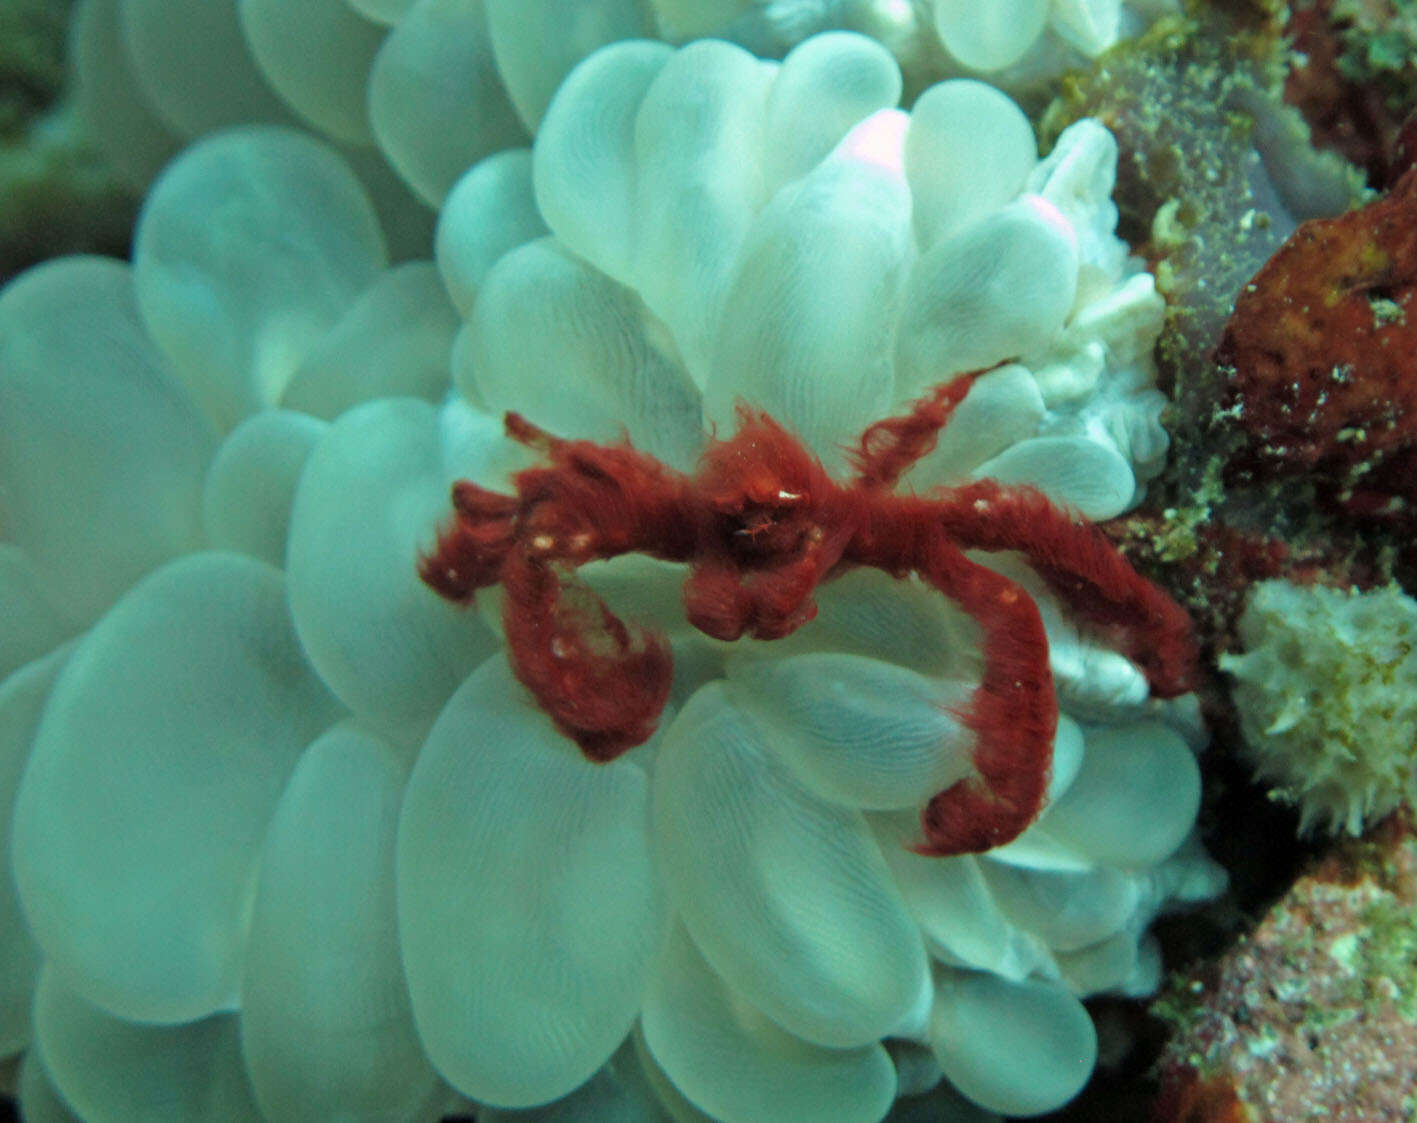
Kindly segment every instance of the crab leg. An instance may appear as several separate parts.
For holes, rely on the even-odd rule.
[[[420,556],[418,566],[420,577],[432,589],[450,601],[461,604],[470,603],[477,590],[498,583],[505,557],[515,543],[516,521],[520,506],[518,498],[487,490],[467,480],[459,480],[452,487],[453,519],[440,531],[434,551]]]
[[[915,849],[928,857],[982,852],[1013,840],[1038,816],[1047,790],[1058,711],[1048,659],[1048,644],[1038,609],[1025,590],[1007,578],[969,559],[939,529],[924,539],[926,555],[916,568],[923,579],[970,614],[983,631],[984,674],[967,706],[956,716],[977,735],[973,759],[977,775],[960,781],[934,796],[921,814],[926,841]]]
[[[874,423],[863,432],[857,449],[852,452],[851,459],[857,469],[856,484],[867,488],[886,490],[892,487],[904,472],[935,448],[939,435],[948,424],[955,410],[984,370],[966,373],[936,387],[913,403],[907,413]]]
[[[626,625],[587,586],[563,583],[555,564],[536,558],[531,551],[518,547],[508,558],[501,575],[505,595],[503,622],[513,671],[559,728],[594,762],[607,762],[651,737],[665,705],[673,677],[672,655],[667,640],[651,631]]]
[[[546,455],[551,466],[525,469],[514,477],[516,495],[504,495],[461,480],[452,487],[454,517],[419,566],[424,582],[450,600],[468,604],[479,589],[500,583],[504,591],[503,624],[513,671],[563,733],[575,741],[589,759],[604,762],[649,739],[655,728],[672,683],[672,659],[667,642],[645,630],[625,625],[590,589],[571,579],[575,569],[586,562],[639,551],[665,557],[692,556],[699,532],[684,478],[627,445],[602,445],[553,437],[516,414],[506,415],[508,435]]]
[[[1138,574],[1098,528],[1075,520],[1035,489],[1003,486],[992,480],[982,480],[952,489],[937,506],[939,523],[947,537],[965,549],[1019,552],[1051,589],[1079,616],[1105,633],[1145,673],[1154,695],[1171,698],[1191,690],[1197,656],[1188,615],[1164,591]]]

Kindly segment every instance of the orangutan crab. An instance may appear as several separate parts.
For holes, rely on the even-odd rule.
[[[912,573],[962,607],[981,627],[984,668],[981,682],[957,717],[977,736],[972,760],[977,774],[934,795],[922,813],[922,853],[939,856],[982,851],[1010,842],[1038,815],[1045,796],[1058,714],[1043,623],[1032,597],[1017,583],[966,557],[965,550],[1016,551],[1080,618],[1105,632],[1145,674],[1155,695],[1169,698],[1188,690],[1195,658],[1189,619],[1164,592],[1137,574],[1096,527],[1075,520],[1034,489],[981,480],[916,496],[892,491],[903,471],[931,450],[979,371],[939,385],[904,414],[868,426],[852,455],[855,479],[839,484],[804,446],[768,415],[740,406],[737,434],[710,442],[694,476],[682,474],[628,445],[555,438],[512,412],[505,417],[508,435],[543,454],[550,463],[517,473],[514,496],[493,492],[464,479],[452,487],[454,518],[419,567],[424,582],[451,601],[468,603],[478,589],[501,583],[505,592],[504,623],[512,668],[557,726],[593,761],[607,761],[650,738],[665,703],[674,669],[663,638],[627,625],[570,575],[584,563],[636,552],[691,566],[682,593],[688,621],[720,640],[782,638],[815,617],[815,587],[852,566],[874,567],[900,579]]]

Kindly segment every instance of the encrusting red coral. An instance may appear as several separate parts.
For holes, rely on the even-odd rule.
[[[504,623],[513,669],[550,717],[592,760],[607,761],[651,736],[667,697],[673,668],[666,641],[623,622],[571,575],[583,563],[635,553],[690,565],[683,596],[688,620],[717,640],[782,638],[814,618],[816,586],[846,569],[863,565],[900,577],[916,574],[975,618],[983,632],[983,679],[958,718],[976,734],[973,762],[977,775],[936,794],[923,812],[921,854],[942,855],[982,851],[1012,840],[1037,816],[1045,797],[1058,712],[1042,622],[1034,601],[1017,583],[967,558],[964,550],[1018,551],[1056,594],[1142,668],[1157,695],[1174,696],[1191,687],[1195,653],[1188,616],[1160,590],[1138,575],[1096,527],[1075,521],[1035,490],[982,480],[920,496],[890,490],[903,472],[931,448],[976,376],[970,373],[938,387],[904,414],[869,426],[853,456],[856,478],[836,483],[802,444],[767,415],[741,407],[736,435],[710,442],[695,476],[682,475],[625,443],[609,445],[552,437],[514,413],[506,417],[508,435],[543,454],[550,464],[517,473],[513,497],[462,480],[453,487],[454,519],[419,568],[425,583],[450,600],[468,603],[478,590],[500,582],[505,592]]]
[[[1417,275],[1417,171],[1408,171],[1385,198],[1340,217],[1305,222],[1241,292],[1217,353],[1218,361],[1232,369],[1239,422],[1254,440],[1248,456],[1257,471],[1269,475],[1307,474],[1349,514],[1405,521],[1417,492],[1417,316],[1412,304]]]

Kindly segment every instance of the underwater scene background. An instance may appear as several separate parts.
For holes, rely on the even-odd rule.
[[[1401,0],[14,0],[0,9],[0,1066],[10,1116],[39,1121],[833,1122],[1407,1120],[1417,1100],[1417,836],[1412,815],[1417,718],[1417,331],[1407,319],[1417,271],[1417,6]]]

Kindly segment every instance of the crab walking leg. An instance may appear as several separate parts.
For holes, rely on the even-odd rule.
[[[418,566],[420,577],[433,590],[454,603],[469,604],[478,590],[500,582],[503,563],[516,540],[516,522],[520,504],[518,498],[487,490],[467,480],[459,480],[452,487],[453,519],[440,530],[434,551],[420,555]]]
[[[968,372],[939,385],[913,403],[908,413],[874,423],[866,429],[850,458],[857,470],[856,485],[882,490],[892,488],[903,473],[934,449],[942,432],[980,374],[986,371]]]
[[[973,759],[977,775],[958,782],[931,798],[921,816],[926,841],[915,849],[926,857],[982,852],[1013,840],[1036,818],[1042,808],[1050,774],[1058,710],[1048,658],[1048,646],[1039,612],[1026,591],[1009,579],[970,560],[938,530],[924,538],[926,553],[917,568],[922,579],[969,612],[983,631],[984,674],[981,682],[959,717],[977,736]]]
[[[513,671],[559,728],[578,745],[588,759],[603,763],[648,740],[661,717],[673,678],[672,654],[665,639],[649,631],[626,625],[586,586],[563,582],[556,566],[519,547],[507,557],[501,576],[505,594],[503,621]]]
[[[1035,489],[1003,486],[992,480],[982,480],[949,490],[937,506],[939,523],[947,537],[965,549],[1019,552],[1039,576],[1079,616],[1102,631],[1145,673],[1154,695],[1173,698],[1192,689],[1197,655],[1189,616],[1164,591],[1138,574],[1098,528],[1076,521]]]
[[[697,556],[705,533],[706,512],[694,492],[692,480],[631,446],[627,438],[614,445],[554,437],[512,412],[504,418],[509,436],[547,456],[549,466],[528,468],[516,474],[513,480],[522,509],[517,535],[549,559],[563,560],[573,566],[637,552],[670,561],[691,561]]]

